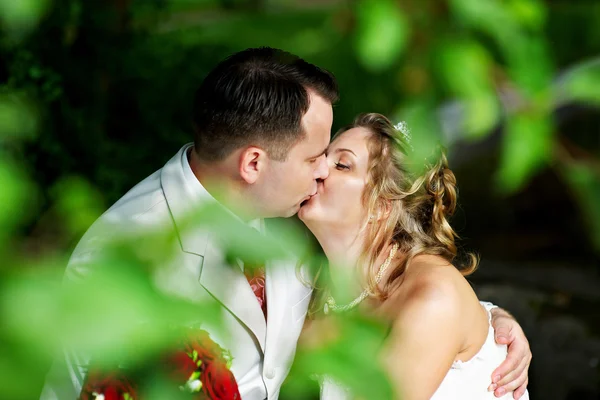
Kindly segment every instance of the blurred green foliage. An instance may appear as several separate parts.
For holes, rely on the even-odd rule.
[[[540,171],[555,169],[578,204],[596,252],[600,252],[600,169],[597,131],[582,132],[590,138],[583,160],[566,149],[554,122],[555,109],[568,103],[598,106],[600,95],[600,39],[600,5],[592,2],[513,0],[332,1],[318,2],[263,0],[155,0],[65,1],[28,0],[0,2],[0,80],[0,257],[0,309],[3,325],[0,335],[0,398],[34,398],[56,345],[64,340],[115,358],[132,338],[150,353],[171,340],[162,336],[163,317],[184,321],[191,311],[190,305],[159,293],[148,278],[146,257],[132,251],[126,239],[117,242],[107,267],[85,285],[64,293],[58,289],[70,248],[103,210],[139,180],[162,166],[183,143],[190,141],[190,108],[193,92],[205,74],[223,57],[244,47],[267,45],[286,49],[334,72],[340,83],[342,98],[336,109],[336,127],[345,124],[359,112],[378,111],[409,122],[414,139],[416,164],[430,154],[432,145],[440,140],[451,148],[484,141],[499,127],[502,134],[495,182],[486,182],[502,196],[524,190]],[[381,335],[377,327],[359,319],[349,319],[339,344],[301,353],[289,388],[305,389],[307,374],[330,373],[352,386],[357,392],[387,399],[389,390],[376,371],[365,367]],[[231,248],[260,258],[281,256],[272,249],[291,247],[297,255],[307,250],[297,231],[280,233],[278,244],[249,239],[232,226],[211,215],[210,223],[231,238]],[[150,232],[142,249],[157,252],[173,239]],[[456,104],[459,116],[448,122],[439,118],[440,105]],[[144,326],[127,324],[134,317],[149,323]],[[446,136],[448,124],[457,135]],[[372,349],[367,352],[347,351],[358,348]],[[120,329],[106,332],[115,323]],[[557,80],[566,68],[570,73]]]

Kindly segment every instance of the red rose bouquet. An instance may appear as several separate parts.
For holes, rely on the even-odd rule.
[[[232,359],[230,353],[222,348],[210,338],[208,333],[203,330],[188,329],[185,333],[184,338],[180,344],[175,350],[159,358],[160,365],[166,367],[168,379],[181,390],[189,393],[192,399],[221,400],[241,400],[236,381],[230,369]],[[118,369],[107,371],[90,367],[79,400],[140,400],[138,384],[133,376],[139,376],[139,372]]]

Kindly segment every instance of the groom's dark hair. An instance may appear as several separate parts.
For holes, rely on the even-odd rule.
[[[234,54],[221,62],[208,74],[195,94],[193,109],[193,119],[195,134],[195,149],[200,159],[210,162],[222,160],[235,150],[244,146],[253,144],[263,147],[272,159],[284,161],[292,147],[306,135],[301,126],[301,118],[309,110],[309,89],[333,104],[338,100],[338,87],[334,76],[329,72],[305,61],[299,57],[282,50],[266,47],[247,49]]]

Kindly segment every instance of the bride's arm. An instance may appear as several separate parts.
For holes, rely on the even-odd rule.
[[[390,382],[395,390],[396,397],[404,400],[429,399],[435,392],[450,369],[463,344],[460,326],[460,303],[458,295],[452,287],[442,281],[434,286],[415,288],[402,302],[401,311],[395,321],[384,352],[384,364],[389,373]]]

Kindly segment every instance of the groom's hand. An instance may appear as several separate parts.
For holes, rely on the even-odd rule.
[[[492,374],[492,383],[489,390],[494,390],[495,397],[500,397],[510,391],[514,391],[513,395],[514,399],[519,399],[525,392],[528,382],[528,370],[532,357],[528,341],[521,327],[509,313],[502,309],[498,308],[491,309],[492,317],[492,323],[495,333],[495,339],[498,344],[506,344],[508,347],[508,354],[505,360]]]

